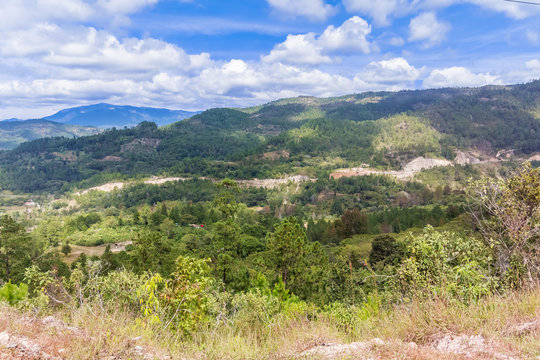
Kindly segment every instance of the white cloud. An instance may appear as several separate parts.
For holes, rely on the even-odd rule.
[[[512,18],[521,19],[534,16],[540,14],[540,7],[504,1],[488,0],[375,0],[343,0],[346,10],[353,14],[367,15],[374,20],[376,25],[384,26],[390,24],[392,18],[402,17],[418,11],[431,11],[447,7],[458,4],[473,4],[492,11],[501,12]]]
[[[5,29],[13,29],[24,28],[33,23],[62,20],[77,21],[86,20],[93,16],[95,12],[91,5],[81,0],[72,0],[68,1],[58,0],[2,0],[0,3],[0,13],[2,16],[2,21],[0,21],[0,30]]]
[[[82,21],[97,20],[116,21],[119,19],[125,20],[124,16],[135,13],[158,2],[160,0],[2,0],[0,3],[0,13],[2,16],[2,21],[0,21],[0,29],[11,30],[25,28],[30,24],[47,23],[76,23]]]
[[[175,45],[160,40],[128,38],[120,40],[106,31],[98,31],[93,28],[75,27],[67,31],[55,25],[44,25],[38,24],[26,30],[22,30],[6,33],[9,35],[0,38],[0,54],[7,58],[31,56],[37,65],[52,65],[76,69],[85,69],[93,71],[97,69],[107,69],[126,73],[133,72],[150,71],[154,72],[158,69],[178,68],[182,71],[187,71],[208,66],[211,62],[210,56],[206,53],[187,55],[184,50]]]
[[[261,59],[265,62],[277,62],[291,64],[303,64],[314,65],[333,62],[331,58],[322,54],[323,49],[318,43],[315,33],[307,33],[309,34],[292,35],[288,35],[285,41],[275,46],[268,55]]]
[[[322,0],[266,0],[270,5],[279,12],[287,15],[304,17],[312,20],[321,21],[326,19],[336,12],[336,8],[326,3]]]
[[[351,13],[357,13],[370,16],[378,25],[388,25],[390,21],[390,17],[404,15],[408,13],[412,10],[412,4],[407,0],[343,0],[346,9]]]
[[[524,4],[514,3],[506,1],[482,0],[463,0],[459,1],[452,1],[458,3],[471,3],[492,11],[503,12],[508,16],[515,19],[522,19],[540,14],[540,7]]]
[[[472,87],[493,84],[501,84],[503,83],[502,79],[498,76],[487,73],[482,74],[482,73],[475,74],[465,67],[451,67],[447,68],[433,70],[427,78],[423,82],[423,86],[426,88],[459,87]]]
[[[390,39],[389,38],[388,44],[393,46],[397,46],[399,47],[404,45],[405,43],[405,41],[400,37],[394,37]]]
[[[444,22],[439,22],[434,12],[428,12],[411,19],[409,26],[409,41],[424,41],[424,47],[430,47],[440,43],[443,41],[447,33],[450,29],[450,25]]]
[[[367,39],[367,37],[371,32],[371,26],[362,18],[354,16],[343,23],[340,27],[336,28],[330,24],[319,38],[319,44],[328,52],[333,51],[353,53],[351,52],[361,52],[366,54],[370,52],[370,44]]]
[[[371,51],[371,45],[366,37],[371,33],[371,28],[365,20],[355,16],[345,21],[340,27],[328,26],[323,33],[319,36],[313,33],[294,35],[288,35],[287,39],[282,43],[276,45],[270,53],[262,58],[263,62],[274,63],[315,65],[327,63],[331,63],[333,59],[327,55],[335,53],[346,53],[348,54],[360,52],[366,54]]]
[[[98,0],[97,5],[101,8],[112,14],[127,14],[134,13],[142,9],[147,6],[152,5],[158,2],[160,0]]]
[[[423,69],[417,69],[409,64],[404,58],[399,57],[387,60],[378,61],[369,63],[364,70],[357,75],[357,78],[369,83],[385,84],[392,85],[398,85],[401,87],[413,87],[414,83],[419,77]]]
[[[537,59],[532,59],[534,60],[527,61],[525,64],[526,69],[531,70],[534,72],[536,77],[540,77],[540,61]]]

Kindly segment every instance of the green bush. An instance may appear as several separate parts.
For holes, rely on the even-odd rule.
[[[497,286],[497,280],[489,273],[489,268],[493,260],[491,254],[490,249],[475,237],[462,235],[450,232],[437,232],[429,225],[420,236],[410,236],[406,252],[407,259],[403,261],[397,273],[396,284],[402,294],[406,297],[432,297],[453,298],[465,302],[474,301],[485,295],[492,293]]]
[[[0,300],[7,301],[10,305],[14,305],[23,300],[28,296],[28,286],[22,282],[19,286],[9,283],[5,283],[0,289]]]
[[[137,290],[140,306],[140,310],[143,316],[142,321],[146,324],[161,324],[166,328],[170,328],[180,331],[185,335],[189,335],[196,329],[206,322],[208,314],[208,296],[207,289],[211,283],[209,263],[209,259],[197,259],[189,257],[179,256],[176,260],[176,268],[169,279],[164,279],[159,273],[146,280]]]
[[[325,307],[324,312],[325,316],[339,329],[348,333],[353,333],[358,330],[361,324],[371,319],[375,318],[379,315],[382,301],[381,297],[376,294],[371,294],[361,306],[351,305],[347,305],[339,302],[335,302]]]

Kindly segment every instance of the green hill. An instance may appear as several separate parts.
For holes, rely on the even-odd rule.
[[[35,120],[17,121],[0,121],[0,149],[13,149],[21,143],[45,137],[66,137],[70,138],[91,135],[99,133],[99,129],[89,126],[81,126],[65,124],[61,124],[56,122],[40,119]]]
[[[231,177],[239,179],[260,178],[310,171],[322,171],[322,162],[340,159],[340,166],[354,166],[362,163],[381,168],[398,169],[413,158],[420,156],[453,159],[457,150],[475,150],[487,156],[493,156],[502,149],[517,155],[525,155],[540,151],[540,121],[538,117],[540,106],[540,80],[523,85],[393,92],[374,92],[322,99],[303,97],[280,100],[249,109],[211,109],[186,120],[161,128],[148,121],[130,129],[110,130],[98,135],[74,139],[59,138],[34,140],[0,156],[1,183],[4,188],[29,192],[65,190],[83,180],[87,185],[111,178],[168,174],[194,176]],[[289,156],[276,158],[264,155],[276,151],[286,152]]]

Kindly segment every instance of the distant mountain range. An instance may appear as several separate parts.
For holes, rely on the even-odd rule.
[[[146,121],[150,121],[155,123],[159,126],[166,125],[191,117],[199,112],[194,112],[179,110],[174,110],[159,108],[141,107],[113,105],[105,103],[100,103],[94,105],[75,107],[62,110],[53,115],[43,118],[43,119],[65,124],[99,127],[104,129],[114,127],[119,128],[135,126],[141,122]]]
[[[154,122],[159,126],[167,125],[191,117],[199,112],[156,108],[112,105],[105,103],[71,108],[62,110],[52,115],[39,119],[23,120],[14,118],[0,121],[0,149],[11,149],[24,142],[40,138],[62,136],[71,138],[96,134],[105,129],[115,127],[119,129],[126,127],[132,127],[144,121]]]

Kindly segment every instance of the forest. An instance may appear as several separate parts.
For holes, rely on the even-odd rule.
[[[278,194],[267,189],[243,188],[229,178],[216,183],[202,180],[178,181],[164,186],[137,184],[110,193],[90,192],[78,198],[79,207],[71,210],[66,201],[53,201],[48,209],[35,216],[16,213],[1,217],[0,275],[4,283],[0,290],[0,298],[22,310],[40,314],[60,314],[68,318],[83,311],[98,312],[104,317],[119,311],[139,330],[161,335],[165,330],[190,346],[201,346],[211,333],[234,329],[236,336],[245,336],[252,331],[267,332],[274,316],[286,321],[330,322],[338,331],[353,337],[370,321],[380,320],[380,314],[399,307],[434,301],[473,306],[493,296],[534,288],[540,277],[539,251],[540,241],[540,170],[525,164],[509,170],[506,178],[481,177],[471,182],[465,191],[439,187],[432,190],[418,182],[401,183],[383,176],[318,181],[298,192],[295,202],[289,205],[270,200]],[[69,257],[72,251],[81,246],[106,247],[100,255]],[[313,204],[312,194],[330,192],[329,199]],[[410,204],[399,200],[399,193],[407,193]],[[311,216],[319,211],[331,213],[333,217]],[[25,227],[37,221],[37,225],[30,234]],[[372,203],[370,191],[381,196]],[[394,198],[394,206],[379,206]],[[265,201],[268,205],[258,210],[253,209]],[[259,345],[269,339],[253,339]]]
[[[12,318],[21,317],[32,326],[48,319],[58,328],[45,330],[70,345],[43,344],[49,355],[59,358],[208,359],[268,359],[357,358],[358,352],[323,355],[337,343],[357,346],[372,358],[533,359],[540,354],[538,323],[540,267],[540,169],[537,162],[525,160],[540,151],[538,111],[540,81],[517,86],[371,93],[328,99],[305,98],[285,99],[250,109],[211,109],[184,121],[160,128],[146,121],[133,128],[110,129],[100,134],[73,139],[57,137],[34,140],[0,154],[0,310],[9,317],[0,319],[14,328]],[[414,170],[407,178],[394,175],[420,156],[445,162],[439,166]],[[449,353],[442,340],[486,343],[477,353]],[[460,164],[455,159],[458,153],[477,154],[477,162]],[[532,324],[525,330],[516,331],[510,324]],[[495,157],[500,151],[512,154],[507,158]],[[365,173],[335,171],[359,168]]]
[[[526,84],[500,87],[405,91],[393,93],[367,93],[336,98],[320,99],[302,97],[277,101],[256,108],[238,109],[212,109],[182,121],[160,128],[150,122],[144,122],[133,128],[109,130],[101,134],[74,139],[61,137],[39,139],[24,143],[13,150],[0,152],[0,184],[4,189],[29,193],[64,193],[76,187],[98,185],[111,179],[158,175],[244,179],[281,177],[287,174],[308,173],[321,177],[330,167],[321,166],[321,162],[338,162],[342,168],[366,164],[374,168],[399,170],[403,164],[419,156],[454,159],[458,150],[478,149],[485,157],[494,156],[501,150],[511,151],[516,155],[529,155],[540,150],[540,123],[537,118],[540,89],[540,80]],[[264,155],[275,151],[286,152],[287,156],[274,159]]]

